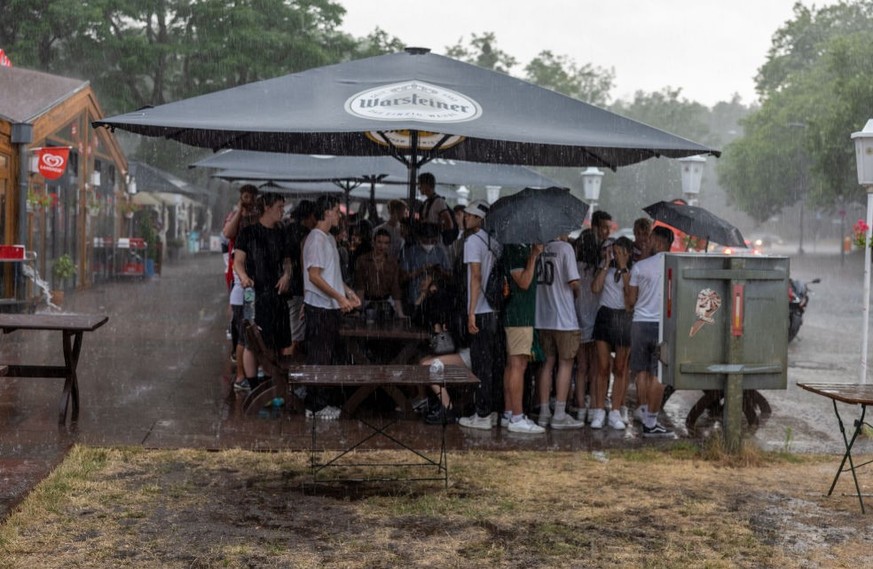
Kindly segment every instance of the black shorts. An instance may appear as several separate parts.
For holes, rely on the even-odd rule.
[[[593,336],[595,341],[600,341],[605,342],[613,348],[624,347],[630,346],[631,342],[631,335],[632,313],[622,309],[612,309],[604,306],[599,308],[596,316]]]
[[[658,344],[659,326],[658,322],[632,322],[631,341],[630,366],[630,371],[634,373],[643,372],[647,372],[654,376],[657,375],[658,368],[659,348]]]

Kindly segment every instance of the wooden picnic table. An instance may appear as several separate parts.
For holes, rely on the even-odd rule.
[[[352,363],[367,365],[380,363],[391,364],[405,364],[412,363],[419,351],[421,344],[428,341],[430,336],[428,331],[412,324],[408,318],[396,318],[368,323],[364,318],[357,316],[348,316],[343,318],[340,330],[340,335],[345,342],[347,352]],[[386,361],[376,361],[370,356],[367,346],[368,342],[384,345],[388,343],[393,344],[398,350]]]
[[[833,408],[844,443],[846,449],[834,479],[827,495],[831,496],[842,472],[851,471],[862,514],[866,512],[856,471],[860,467],[873,463],[873,459],[856,465],[852,457],[852,449],[857,438],[863,430],[864,426],[873,427],[870,423],[865,421],[867,405],[873,405],[873,385],[861,384],[805,383],[798,384],[798,386],[813,393],[826,397],[832,401]],[[859,405],[861,409],[859,417],[853,422],[854,430],[851,437],[847,436],[846,430],[836,402],[852,405]],[[850,467],[845,467],[847,461]]]
[[[6,368],[5,377],[54,378],[64,378],[65,380],[59,406],[59,424],[65,424],[70,401],[72,401],[71,421],[77,421],[79,410],[79,395],[77,369],[84,333],[94,331],[104,325],[108,320],[108,316],[102,315],[74,314],[0,314],[0,329],[6,334],[19,330],[38,331],[61,331],[64,365],[12,364],[4,364]]]

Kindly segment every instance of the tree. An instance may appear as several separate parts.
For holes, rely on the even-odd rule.
[[[869,118],[869,101],[873,99],[873,85],[869,80],[873,72],[873,2],[856,1],[837,4],[817,11],[796,4],[795,17],[776,33],[767,63],[762,67],[757,79],[758,88],[764,98],[761,108],[748,117],[744,124],[745,134],[727,146],[718,169],[719,179],[735,203],[759,221],[763,221],[783,208],[803,199],[820,208],[829,208],[838,202],[862,196],[854,177],[854,151],[849,135]]]
[[[564,55],[555,56],[550,50],[544,50],[525,67],[526,79],[539,86],[551,89],[574,98],[599,106],[604,106],[608,104],[615,76],[614,69],[604,69],[588,64],[578,66],[574,60]]]
[[[469,46],[462,45],[463,37],[453,46],[447,47],[446,54],[450,57],[488,69],[508,74],[517,64],[517,60],[512,56],[496,47],[496,38],[494,32],[486,32],[480,35],[472,34]]]

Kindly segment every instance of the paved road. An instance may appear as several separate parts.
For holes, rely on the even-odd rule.
[[[238,405],[229,388],[228,344],[225,338],[227,308],[219,255],[202,253],[165,266],[163,275],[152,279],[113,282],[67,296],[67,311],[86,313],[106,313],[110,323],[86,337],[79,369],[82,409],[77,426],[58,429],[55,417],[62,382],[48,379],[0,379],[0,517],[76,443],[96,445],[143,445],[147,447],[244,448],[305,448],[309,441],[306,422],[296,415],[287,421],[239,418]],[[837,248],[819,245],[814,253],[792,257],[792,273],[802,278],[821,277],[798,339],[789,346],[789,389],[766,393],[774,415],[746,436],[766,449],[838,453],[842,447],[829,403],[796,387],[798,381],[854,382],[858,377],[862,263],[857,252],[842,261]],[[454,449],[541,449],[586,451],[647,444],[636,429],[549,433],[539,437],[521,436],[500,432],[466,432],[450,426],[447,443]],[[28,334],[17,332],[0,338],[0,362],[60,361],[60,339],[48,333]],[[685,416],[700,392],[676,392],[666,408],[680,436],[687,436],[682,427]],[[433,445],[435,429],[409,420],[403,428],[427,445]],[[352,427],[340,423],[326,426],[325,439],[347,437]],[[700,423],[703,434],[718,426],[717,419],[704,418]]]

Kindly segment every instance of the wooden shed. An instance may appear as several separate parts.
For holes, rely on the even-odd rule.
[[[89,82],[16,67],[0,67],[0,244],[25,246],[28,258],[27,262],[51,288],[85,287],[91,284],[100,273],[95,265],[94,243],[115,242],[119,236],[121,211],[130,200],[127,190],[127,162],[116,140],[107,129],[92,129],[91,122],[102,117],[103,113]],[[40,294],[32,279],[23,277],[20,264],[2,261],[2,289],[0,293],[0,306],[26,304]],[[37,168],[36,149],[44,147],[69,147],[69,158],[64,171],[57,179],[46,179]],[[75,276],[59,282],[52,272],[55,261],[63,255],[70,255],[78,269]]]

